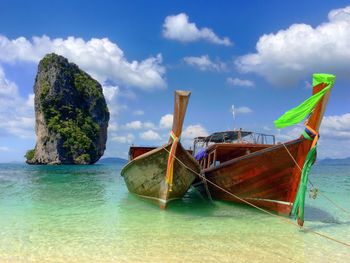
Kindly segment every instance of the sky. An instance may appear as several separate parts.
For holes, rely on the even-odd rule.
[[[297,105],[311,95],[312,74],[318,72],[335,74],[337,77],[320,130],[319,158],[344,158],[350,155],[350,3],[346,1],[309,1],[110,1],[2,1],[0,20],[0,162],[24,161],[24,152],[35,147],[35,121],[33,101],[33,87],[38,63],[45,54],[54,52],[64,56],[87,72],[101,83],[111,116],[105,157],[127,157],[128,149],[131,144],[156,146],[167,142],[171,128],[174,96],[174,90],[191,90],[191,94],[184,125],[182,143],[190,148],[194,136],[204,136],[216,131],[238,128],[275,135],[278,142],[298,138],[303,128],[302,124],[282,130],[275,129],[272,122],[289,109]],[[235,120],[230,110],[233,104],[235,108]]]

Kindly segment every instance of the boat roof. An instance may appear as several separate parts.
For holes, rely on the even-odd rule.
[[[194,139],[205,141],[212,142],[216,143],[224,141],[233,141],[238,139],[240,137],[238,136],[244,137],[249,135],[253,133],[254,132],[246,131],[242,131],[239,130],[235,131],[230,131],[216,132],[206,137],[198,137]],[[239,134],[240,132],[240,136]]]

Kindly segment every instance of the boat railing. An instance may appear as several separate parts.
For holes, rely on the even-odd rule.
[[[240,130],[236,131],[229,131],[225,132],[215,133],[206,137],[197,137],[194,139],[193,150],[193,154],[195,155],[202,150],[207,148],[211,145],[219,143],[238,144],[259,144],[274,145],[276,142],[275,137],[276,136],[262,133],[250,132]],[[229,133],[232,136],[228,136]]]
[[[197,160],[202,168],[203,169],[218,165],[223,161],[227,161],[228,159],[235,158],[239,157],[239,156],[248,154],[257,150],[265,148],[275,144],[275,136],[261,133],[250,132],[246,131],[240,130],[236,131],[218,132],[206,137],[198,137],[194,139],[193,154]],[[234,147],[230,150],[226,146],[230,145]],[[224,151],[225,153],[221,152]]]

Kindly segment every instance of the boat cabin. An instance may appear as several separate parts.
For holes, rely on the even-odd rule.
[[[206,137],[197,137],[194,139],[193,152],[194,156],[199,163],[202,169],[206,169],[215,166],[219,165],[219,164],[241,156],[249,154],[253,152],[267,148],[275,145],[275,136],[247,131],[240,130],[216,132]]]

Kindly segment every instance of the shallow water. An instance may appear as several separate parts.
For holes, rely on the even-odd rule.
[[[350,262],[350,248],[303,231],[296,227],[285,223],[278,218],[270,216],[246,206],[216,201],[211,203],[203,199],[199,193],[193,190],[188,193],[184,199],[172,202],[166,211],[161,211],[155,205],[128,193],[120,173],[121,165],[67,166],[31,166],[15,164],[0,164],[0,262],[204,262]],[[305,214],[307,227],[346,242],[350,244],[350,217],[320,196],[315,200],[307,198]],[[350,211],[350,166],[315,166],[310,178],[325,194]]]

